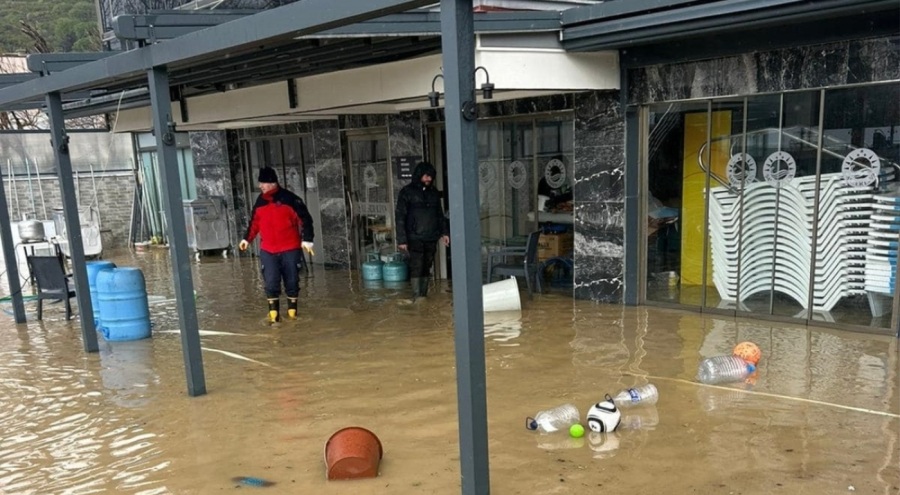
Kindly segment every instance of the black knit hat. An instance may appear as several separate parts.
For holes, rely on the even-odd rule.
[[[269,167],[264,167],[259,170],[258,183],[278,183],[277,173],[273,168]]]

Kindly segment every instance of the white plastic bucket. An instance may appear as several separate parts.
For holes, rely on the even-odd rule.
[[[483,285],[482,291],[483,299],[483,308],[484,312],[504,311],[521,311],[521,303],[518,285],[515,276],[508,279]]]

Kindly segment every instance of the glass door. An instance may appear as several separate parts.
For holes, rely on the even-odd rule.
[[[569,115],[536,119],[480,122],[478,132],[479,177],[480,181],[480,208],[482,243],[488,252],[502,246],[525,245],[528,235],[542,224],[558,225],[553,229],[562,234],[572,225],[572,176],[574,123]]]
[[[259,169],[265,166],[271,167],[277,171],[280,186],[299,196],[305,203],[313,219],[315,237],[314,242],[321,244],[323,232],[318,195],[316,173],[313,165],[314,161],[311,135],[294,135],[241,141],[241,151],[246,199],[245,212],[248,220],[256,197],[259,193],[257,177]]]
[[[350,193],[352,231],[354,235],[354,257],[359,268],[369,253],[377,253],[382,257],[394,252],[394,196],[392,188],[391,169],[388,159],[388,139],[385,133],[361,135],[347,135],[348,155],[351,189]]]

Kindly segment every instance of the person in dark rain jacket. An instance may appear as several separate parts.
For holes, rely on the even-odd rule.
[[[276,171],[268,166],[260,169],[258,180],[261,192],[252,209],[250,224],[246,234],[239,244],[240,251],[244,251],[259,233],[261,238],[260,251],[260,259],[265,285],[265,291],[268,302],[268,319],[273,323],[280,320],[280,299],[282,280],[288,300],[288,317],[292,319],[297,317],[299,289],[299,268],[303,255],[301,249],[313,254],[313,221],[305,204],[297,195],[279,186]]]
[[[409,271],[413,294],[413,301],[427,296],[430,273],[433,265],[438,240],[445,246],[449,246],[449,223],[444,215],[441,192],[434,187],[433,182],[437,170],[428,162],[423,162],[416,165],[411,182],[400,191],[396,205],[395,216],[398,248],[403,251],[407,251],[409,255]]]

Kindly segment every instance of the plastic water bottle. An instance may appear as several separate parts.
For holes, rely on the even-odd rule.
[[[526,427],[530,430],[537,430],[543,433],[550,433],[558,431],[568,431],[569,427],[580,422],[580,414],[578,408],[571,403],[567,403],[548,410],[541,411],[536,414],[534,418],[530,417],[526,418]]]
[[[652,405],[657,403],[658,399],[658,391],[655,385],[651,384],[647,384],[642,386],[621,390],[614,396],[613,400],[618,407],[623,408],[640,405]]]
[[[743,380],[755,371],[755,366],[738,357],[732,356],[717,356],[708,358],[702,360],[698,367],[697,380],[705,384],[712,384],[734,382]]]

